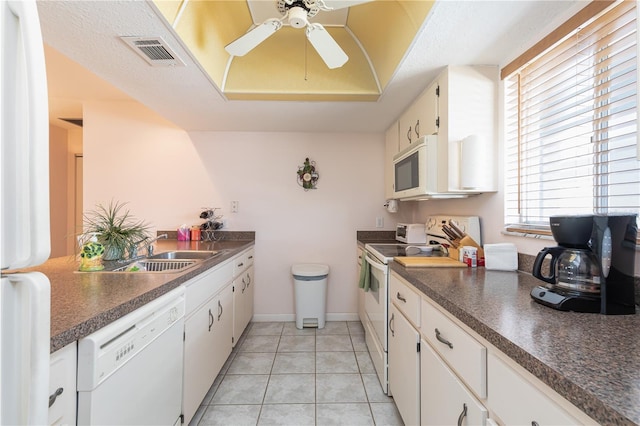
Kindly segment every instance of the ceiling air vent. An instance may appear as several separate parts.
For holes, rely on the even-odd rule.
[[[161,37],[149,37],[123,36],[120,38],[152,66],[184,66],[185,64],[172,50]]]

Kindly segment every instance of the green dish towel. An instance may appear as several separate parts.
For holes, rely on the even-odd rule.
[[[370,287],[370,269],[367,259],[366,261],[366,256],[362,256],[361,263],[361,268],[359,282],[359,288],[363,288],[365,292],[369,291]]]

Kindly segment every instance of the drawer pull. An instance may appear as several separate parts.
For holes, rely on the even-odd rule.
[[[446,345],[451,349],[453,349],[453,347],[452,343],[442,337],[441,334],[437,328],[435,330],[436,338],[438,341]]]
[[[241,267],[244,266],[244,263],[242,262],[238,264],[237,267]]]
[[[393,312],[389,321],[388,327],[392,334],[392,338],[393,337],[395,336],[395,332],[392,327],[392,324],[394,320],[394,314]]]
[[[462,426],[463,421],[467,414],[467,407],[466,403],[463,403],[463,409],[458,419],[457,425],[460,426]]]
[[[51,407],[55,402],[58,396],[62,394],[63,393],[63,389],[64,388],[60,387],[51,395],[49,397],[49,405],[47,406]]]
[[[403,297],[398,291],[396,296],[397,298],[397,299],[405,303],[407,302],[405,297]]]
[[[211,328],[214,322],[214,317],[211,311],[211,309],[209,309],[209,323],[208,330],[210,333],[211,329]]]

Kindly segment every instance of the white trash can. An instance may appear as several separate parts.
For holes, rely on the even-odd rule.
[[[322,264],[297,264],[292,266],[291,271],[294,279],[296,322],[296,328],[301,329],[305,327],[316,327],[320,329],[325,327],[326,305],[327,281],[330,266]]]

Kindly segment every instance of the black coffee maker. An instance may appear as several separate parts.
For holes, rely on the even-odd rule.
[[[531,297],[537,302],[559,310],[608,314],[635,314],[634,266],[637,231],[636,215],[582,215],[578,216],[550,216],[550,228],[558,246],[544,248],[537,256],[532,270],[532,275],[548,284],[536,287],[531,292]]]

